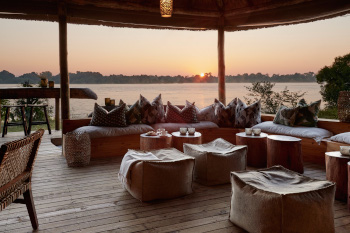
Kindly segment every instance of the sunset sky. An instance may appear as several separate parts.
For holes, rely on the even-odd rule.
[[[113,74],[136,75],[140,74],[157,75],[185,75],[189,76],[209,72],[217,76],[217,31],[203,31],[199,32],[187,31],[155,30],[118,28],[98,26],[72,25],[68,24],[68,66],[70,72],[83,71],[90,71],[99,72],[105,75]],[[225,33],[225,47],[226,75],[233,75],[246,73],[283,74],[293,73],[316,72],[325,65],[331,65],[335,57],[350,53],[350,15],[341,17],[305,24],[247,31]],[[0,19],[0,70],[6,70],[17,75],[34,71],[34,72],[51,71],[54,75],[59,72],[58,51],[58,23],[11,20]]]

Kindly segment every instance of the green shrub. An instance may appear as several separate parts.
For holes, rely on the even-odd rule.
[[[253,99],[247,98],[249,97],[244,97],[248,104],[252,103],[259,100],[261,101],[261,108],[263,113],[274,114],[278,111],[280,104],[289,105],[295,108],[300,98],[301,99],[307,92],[291,92],[286,86],[284,90],[279,92],[275,92],[272,90],[275,84],[268,81],[262,82],[254,82],[251,87],[244,86],[249,92],[247,95],[254,98]]]
[[[332,119],[338,119],[338,111],[337,107],[327,107],[327,108],[320,110],[318,116],[319,118]]]

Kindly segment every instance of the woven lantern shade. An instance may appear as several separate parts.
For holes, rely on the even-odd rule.
[[[160,12],[162,17],[170,17],[172,16],[173,6],[173,0],[160,0]]]
[[[338,99],[338,119],[342,122],[350,122],[350,91],[340,91]]]

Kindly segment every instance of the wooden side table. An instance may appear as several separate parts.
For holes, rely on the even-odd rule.
[[[158,149],[169,148],[171,147],[172,143],[172,135],[170,134],[165,135],[167,136],[148,136],[145,134],[141,134],[140,137],[140,149],[145,151]]]
[[[174,132],[172,133],[173,139],[173,147],[183,152],[183,145],[184,143],[195,144],[202,144],[202,137],[201,133],[197,132],[196,131],[194,135],[188,135],[190,134],[183,135],[179,133],[181,132]]]
[[[248,166],[257,167],[259,168],[266,167],[267,161],[267,136],[269,136],[265,133],[262,133],[258,136],[246,135],[246,132],[236,133],[236,144],[239,145],[247,145],[248,149],[247,158],[247,164]]]
[[[304,171],[302,158],[301,147],[301,139],[294,137],[278,135],[268,135],[267,138],[267,166],[269,167],[275,165],[281,165],[288,169],[295,171],[299,173],[303,173]]]
[[[348,188],[348,174],[347,170],[348,170],[347,164],[350,160],[350,156],[343,156],[339,151],[335,151],[333,152],[326,152],[325,154],[326,172],[326,176],[327,180],[332,181],[336,183],[336,189],[335,198],[342,201],[346,201],[348,197],[347,198]]]
[[[348,179],[348,190],[347,190],[350,195],[350,177],[349,179],[350,175],[350,162],[347,163],[347,167],[348,177],[347,175]],[[350,197],[348,194],[347,198],[348,198],[347,202],[348,206],[348,210],[350,211]]]

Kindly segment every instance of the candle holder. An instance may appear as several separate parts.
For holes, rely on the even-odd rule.
[[[115,99],[111,99],[110,102],[110,106],[115,106]]]
[[[189,135],[194,135],[195,133],[195,128],[188,128],[188,131]]]
[[[245,131],[246,135],[252,135],[252,128],[245,128]]]
[[[105,106],[110,106],[111,104],[111,99],[109,98],[105,98]]]
[[[340,152],[342,155],[346,155],[349,156],[350,154],[350,146],[340,146]]]
[[[54,81],[49,81],[49,88],[54,88]]]
[[[261,133],[261,129],[259,128],[254,128],[253,131],[254,136],[259,136]]]
[[[181,135],[185,135],[187,132],[187,128],[180,128],[179,130]]]
[[[48,84],[48,79],[46,78],[41,78],[40,86],[43,88],[47,88]]]

